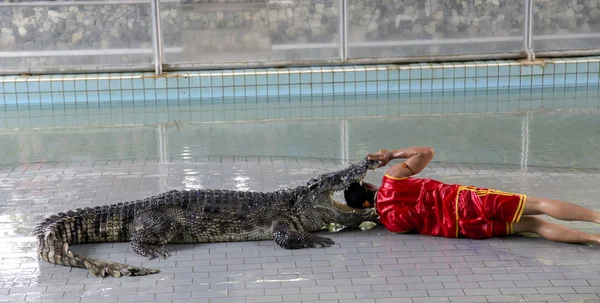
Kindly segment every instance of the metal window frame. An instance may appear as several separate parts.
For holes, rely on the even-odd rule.
[[[182,71],[204,69],[258,68],[298,66],[363,64],[388,64],[426,62],[439,62],[508,59],[525,59],[531,61],[535,60],[536,56],[547,57],[566,57],[600,55],[600,49],[555,50],[551,51],[534,51],[533,46],[534,36],[533,32],[534,0],[525,0],[524,15],[524,34],[522,38],[516,37],[496,37],[480,39],[448,39],[441,42],[437,41],[387,41],[363,43],[359,43],[361,47],[400,46],[429,44],[434,43],[450,44],[471,43],[487,43],[491,41],[523,41],[523,50],[511,52],[476,54],[419,56],[401,57],[387,57],[351,58],[348,50],[349,44],[356,47],[357,43],[348,43],[349,17],[348,0],[338,0],[339,18],[339,43],[294,45],[294,48],[338,48],[339,57],[330,59],[238,62],[202,63],[172,63],[164,62],[164,54],[160,13],[160,0],[130,0],[116,1],[112,0],[102,1],[87,1],[81,4],[92,5],[147,3],[151,4],[152,34],[152,49],[126,50],[126,52],[143,54],[152,52],[154,64],[135,64],[75,66],[53,66],[22,68],[4,68],[0,70],[0,75],[67,73],[137,72],[153,72],[157,75],[161,75],[166,71]],[[37,2],[18,2],[0,3],[0,7],[7,6],[39,6],[74,5],[74,2],[35,1]],[[570,35],[562,37],[566,39],[585,38],[600,38],[600,33],[590,33],[592,34]],[[46,51],[34,52],[20,52],[15,56],[20,57],[38,56],[49,53]],[[541,35],[534,38],[541,40],[561,38],[562,35]],[[56,56],[79,55],[79,51],[64,51],[52,55]],[[14,57],[16,52],[0,52],[0,57]],[[165,3],[179,3],[179,0],[161,0]],[[93,55],[99,53],[89,49],[85,55]],[[288,45],[279,45],[278,50],[293,47]],[[178,48],[167,48],[166,52],[173,52]],[[112,50],[111,54],[122,50]]]

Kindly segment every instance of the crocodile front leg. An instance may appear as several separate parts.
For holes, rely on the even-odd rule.
[[[165,259],[169,256],[169,252],[165,246],[177,233],[177,222],[172,218],[166,214],[152,210],[148,210],[138,215],[134,221],[134,230],[131,241],[131,244],[134,251],[139,254],[146,257],[150,257],[150,260],[160,257]]]
[[[295,249],[317,247],[328,247],[335,244],[335,242],[328,238],[296,230],[291,222],[285,219],[279,219],[274,222],[272,226],[273,238],[276,244],[283,248],[290,249]]]

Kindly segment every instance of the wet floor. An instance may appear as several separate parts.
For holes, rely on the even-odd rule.
[[[600,250],[596,247],[560,244],[535,238],[519,236],[478,241],[392,234],[379,227],[369,231],[343,231],[330,235],[337,243],[333,247],[290,251],[279,248],[271,241],[170,246],[173,256],[165,260],[148,260],[135,254],[127,243],[79,245],[73,251],[98,258],[161,269],[161,273],[153,276],[99,279],[84,271],[37,261],[35,239],[29,234],[35,224],[49,214],[70,209],[139,199],[171,189],[212,188],[265,191],[298,185],[320,173],[337,169],[381,148],[399,148],[416,145],[435,147],[436,159],[421,175],[449,182],[462,183],[566,200],[600,211],[600,116],[597,89],[577,98],[553,96],[554,108],[529,107],[509,113],[484,111],[479,113],[413,113],[393,112],[395,102],[418,103],[421,112],[424,98],[355,101],[355,111],[349,111],[346,103],[341,106],[347,114],[289,118],[290,112],[267,109],[277,119],[245,119],[241,122],[197,121],[180,117],[190,112],[177,108],[178,120],[168,116],[129,125],[120,122],[96,127],[67,127],[59,126],[35,128],[36,113],[25,114],[6,109],[4,116],[23,124],[18,130],[7,125],[0,132],[1,152],[0,159],[0,302],[124,302],[349,302],[478,302],[553,301],[594,302],[600,300]],[[524,93],[505,96],[509,103],[533,104],[534,96]],[[314,103],[301,111],[312,112],[340,111],[335,105]],[[574,222],[564,224],[589,232],[600,232],[600,225]],[[374,103],[387,104],[387,110],[363,114],[362,108]],[[61,116],[42,111],[45,121],[61,121]],[[368,174],[367,181],[378,182],[384,170]],[[461,104],[457,97],[452,104]]]

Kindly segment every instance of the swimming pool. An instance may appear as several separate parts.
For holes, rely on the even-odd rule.
[[[35,239],[28,234],[35,224],[49,213],[142,198],[171,189],[212,188],[267,191],[301,184],[316,174],[340,168],[380,148],[397,148],[424,144],[436,148],[436,158],[422,175],[448,182],[467,183],[563,199],[599,209],[600,134],[599,87],[590,85],[576,87],[410,93],[359,94],[332,96],[257,98],[203,101],[187,98],[177,101],[116,102],[7,106],[1,111],[0,200],[1,263],[0,300],[80,302],[154,301],[159,302],[252,302],[257,301],[396,302],[403,300],[487,301],[597,299],[600,262],[595,248],[559,244],[528,237],[501,238],[479,241],[464,239],[443,239],[414,235],[395,235],[378,228],[368,231],[343,231],[332,236],[337,243],[333,248],[284,251],[269,241],[171,246],[172,258],[150,261],[139,257],[124,243],[75,246],[74,251],[96,257],[162,269],[159,275],[100,280],[83,270],[52,266],[36,260]],[[589,223],[569,223],[578,229],[600,233],[600,228]],[[367,180],[377,182],[383,173],[382,169],[368,175]]]

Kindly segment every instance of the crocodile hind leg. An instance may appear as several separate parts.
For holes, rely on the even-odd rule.
[[[293,249],[317,247],[328,247],[336,243],[331,239],[304,232],[299,231],[295,229],[290,221],[283,219],[279,219],[273,223],[272,228],[274,242],[283,248],[289,249]]]
[[[151,258],[150,260],[160,257],[164,259],[171,255],[165,245],[177,234],[177,222],[172,218],[166,214],[154,210],[150,210],[142,213],[137,216],[134,221],[134,229],[131,241],[132,249],[140,255]]]

